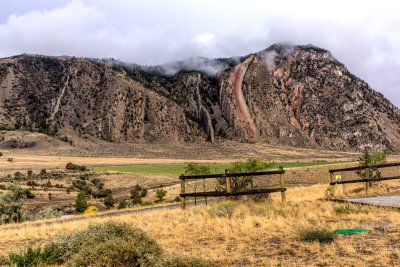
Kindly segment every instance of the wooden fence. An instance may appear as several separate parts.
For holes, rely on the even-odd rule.
[[[285,202],[286,196],[286,190],[284,178],[285,172],[281,166],[279,170],[271,171],[264,171],[241,173],[228,173],[226,169],[225,174],[190,175],[182,175],[178,178],[181,180],[181,190],[180,197],[183,198],[181,205],[184,210],[186,206],[186,197],[228,197],[245,195],[266,194],[277,192],[281,192],[281,196],[282,202]],[[205,181],[207,179],[216,179],[224,182],[224,187],[218,190],[215,187],[215,191],[206,191],[205,189],[201,192],[186,192],[186,183],[189,181],[201,180]],[[260,176],[271,176],[274,175],[279,175],[279,187],[257,188],[258,189],[253,188],[253,178]],[[239,178],[242,177],[251,177],[250,182],[251,189],[244,188],[240,190],[232,186],[232,179]]]
[[[385,168],[396,167],[400,167],[400,163],[398,162],[396,163],[391,163],[371,165],[353,167],[337,169],[333,169],[329,170],[330,176],[330,181],[331,179],[330,185],[345,184],[357,183],[361,183],[366,182],[366,192],[367,194],[371,182],[383,181],[400,179],[400,172],[399,175],[382,177],[372,177],[372,172],[377,170]],[[348,172],[352,171],[356,172],[358,171],[362,171],[365,170],[365,178],[362,177],[354,179],[348,180],[342,180],[342,175],[335,175],[336,173],[343,172]]]

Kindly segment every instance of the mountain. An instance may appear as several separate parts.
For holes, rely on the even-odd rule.
[[[0,127],[4,130],[24,129],[59,136],[80,136],[120,142],[160,142],[175,143],[207,141],[218,142],[228,139],[245,142],[260,142],[276,145],[362,151],[367,148],[400,151],[400,111],[381,94],[370,88],[367,83],[354,76],[326,50],[312,46],[292,46],[276,44],[262,51],[239,58],[215,59],[196,58],[152,67],[147,67],[110,60],[99,60],[70,57],[54,57],[31,55],[23,55],[0,59]]]

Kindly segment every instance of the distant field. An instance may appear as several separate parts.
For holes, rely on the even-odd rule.
[[[184,174],[186,164],[141,164],[137,165],[113,166],[95,168],[95,170],[104,171],[118,172],[127,173],[150,174],[166,174],[175,175]],[[278,162],[273,164],[271,168],[277,168],[282,165],[285,168],[303,167],[316,166],[338,163],[339,162],[288,162],[280,163]],[[232,165],[229,163],[224,163],[222,164],[210,164],[215,172],[213,173],[223,173],[225,169],[229,168]]]

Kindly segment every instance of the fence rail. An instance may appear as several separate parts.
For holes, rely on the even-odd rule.
[[[363,166],[359,166],[346,168],[334,169],[329,170],[330,176],[330,181],[331,179],[330,185],[346,184],[359,183],[366,183],[365,187],[367,188],[365,190],[368,194],[369,185],[373,182],[393,180],[400,179],[400,176],[375,177],[371,177],[373,170],[377,170],[386,168],[395,167],[400,167],[400,162],[392,162],[394,163],[374,164]],[[342,172],[357,171],[361,170],[367,170],[365,173],[365,178],[360,177],[359,179],[346,180],[342,180],[342,175],[338,175],[339,179],[334,177],[335,173]]]
[[[393,167],[400,166],[400,162],[398,162],[394,163],[376,164],[372,165],[360,166],[346,168],[336,169],[332,169],[328,171],[331,173],[346,171],[353,171],[366,169],[371,168],[380,168]]]
[[[269,171],[248,172],[244,173],[230,173],[226,170],[224,174],[191,175],[182,175],[178,178],[181,180],[181,192],[180,197],[183,198],[181,206],[184,210],[186,206],[186,198],[189,197],[227,197],[247,195],[263,194],[267,194],[277,192],[281,192],[281,198],[284,203],[286,199],[286,190],[284,178],[285,172],[281,166],[279,170]],[[186,192],[186,180],[204,180],[206,179],[223,179],[225,189],[213,191],[193,192]],[[270,176],[273,175],[279,175],[279,187],[264,188],[256,189],[253,188],[253,178],[259,176]],[[251,189],[239,190],[239,191],[235,188],[232,187],[232,180],[239,177],[251,177]]]

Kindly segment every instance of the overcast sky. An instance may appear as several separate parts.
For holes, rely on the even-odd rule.
[[[398,89],[400,82],[400,4],[395,1],[362,1],[280,0],[142,0],[0,0],[0,57],[24,53],[30,53],[50,55],[67,55],[93,57],[111,57],[133,63],[153,65],[196,56],[211,57],[223,57],[243,55],[261,50],[277,42],[297,44],[313,44],[329,50],[355,74],[369,83],[371,87],[381,92],[395,104],[400,107],[400,93]]]

